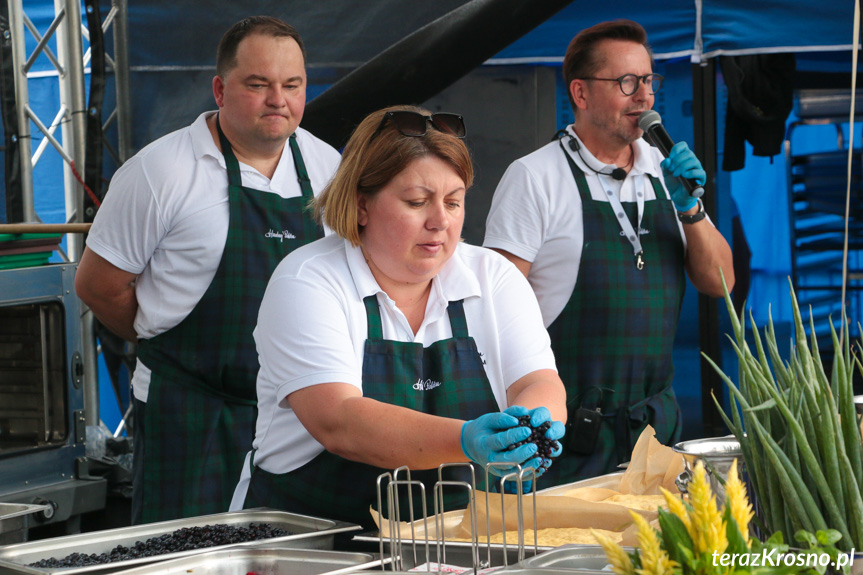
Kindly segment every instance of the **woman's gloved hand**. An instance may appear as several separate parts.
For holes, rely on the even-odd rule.
[[[672,147],[667,158],[660,163],[666,186],[677,211],[684,212],[694,208],[697,204],[697,199],[692,197],[679,179],[679,177],[694,180],[703,186],[706,181],[706,174],[699,160],[684,141],[679,141]]]
[[[504,483],[504,494],[517,494],[517,490],[518,482],[509,480]],[[522,493],[527,494],[531,493],[533,488],[533,480],[527,479],[522,479]]]
[[[561,422],[552,420],[551,415],[548,409],[542,406],[529,410],[525,407],[516,405],[508,408],[503,412],[517,417],[530,416],[530,427],[537,428],[548,422],[549,426],[545,433],[545,437],[550,440],[557,442],[549,457],[536,458],[527,464],[523,464],[523,467],[530,466],[536,468],[536,477],[541,476],[552,464],[552,458],[558,457],[562,452],[562,446],[559,441],[564,436],[565,430],[565,425]],[[524,492],[528,492],[529,488],[524,488]],[[536,459],[540,460],[538,463]]]
[[[489,467],[489,472],[500,477],[513,472],[515,465],[538,467],[542,464],[541,458],[533,457],[537,451],[537,446],[531,442],[509,450],[510,446],[525,440],[530,436],[531,430],[527,427],[520,427],[517,417],[509,413],[488,413],[464,424],[461,433],[461,448],[468,458],[482,467],[489,463],[509,463],[513,467],[495,466]]]

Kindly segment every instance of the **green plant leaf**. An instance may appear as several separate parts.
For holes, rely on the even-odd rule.
[[[749,547],[748,543],[742,534],[736,521],[731,514],[730,508],[727,505],[724,511],[724,519],[726,523],[726,533],[728,544],[725,553],[741,555],[749,552]]]
[[[767,410],[775,408],[777,404],[775,399],[771,398],[757,406],[751,407],[746,410],[751,412]]]
[[[820,545],[825,546],[832,546],[841,539],[841,535],[838,531],[833,529],[825,530],[818,530],[815,537]]]
[[[693,543],[685,526],[681,519],[672,513],[660,508],[658,511],[658,520],[661,532],[662,542],[662,548],[665,549],[671,559],[682,565],[686,562],[690,562],[693,547]],[[688,556],[682,552],[687,549],[690,553]]]
[[[796,541],[803,543],[808,543],[809,548],[817,547],[818,543],[816,536],[809,532],[804,530],[800,530],[795,533],[794,537]],[[823,531],[819,531],[819,533],[823,533]]]

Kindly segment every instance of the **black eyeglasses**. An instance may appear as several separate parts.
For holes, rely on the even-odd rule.
[[[464,120],[461,115],[449,113],[435,113],[428,116],[412,111],[406,110],[402,111],[390,111],[385,114],[376,130],[371,137],[370,141],[374,139],[384,128],[390,119],[402,135],[413,137],[421,137],[427,133],[428,122],[438,131],[460,138],[464,138],[466,134]]]
[[[659,74],[652,73],[644,75],[628,74],[613,79],[609,78],[588,77],[580,78],[582,80],[589,80],[612,81],[618,83],[623,94],[627,96],[633,95],[637,91],[639,86],[639,82],[643,82],[648,88],[650,95],[656,94],[660,90],[664,77]]]

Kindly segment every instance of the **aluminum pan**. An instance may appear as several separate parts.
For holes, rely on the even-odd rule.
[[[246,510],[202,516],[73,535],[0,547],[0,573],[26,573],[36,575],[59,573],[66,575],[108,573],[129,569],[134,566],[170,560],[191,555],[233,547],[260,545],[263,541],[300,548],[333,549],[333,536],[338,533],[360,530],[358,525],[264,508]],[[290,531],[292,535],[236,545],[228,545],[141,558],[113,563],[75,568],[52,569],[28,567],[28,564],[51,557],[62,558],[74,552],[90,554],[108,552],[118,545],[133,546],[135,542],[170,533],[178,529],[218,523],[239,526],[262,522]]]
[[[616,472],[536,491],[537,495],[548,496],[559,496],[573,489],[586,487],[615,489],[619,487],[623,472]],[[525,551],[527,555],[557,548],[545,546],[533,546],[533,538],[525,538]],[[445,514],[445,525],[460,524],[463,518],[464,510],[449,512]],[[352,538],[357,541],[369,543],[379,543],[380,538],[377,532],[371,532],[358,535]],[[425,544],[425,527],[421,519],[414,522],[417,535],[416,544],[420,546]],[[469,550],[472,546],[471,542],[447,541],[446,548]],[[502,558],[503,544],[490,544],[491,549]],[[480,536],[479,544],[481,556],[489,546]],[[507,543],[508,557],[511,550],[518,550],[517,542]],[[402,538],[402,543],[409,545],[415,542],[409,538]],[[434,520],[430,516],[429,521],[429,527],[434,526]],[[525,506],[525,514],[529,513],[529,506]],[[430,544],[434,543],[434,537],[429,537]],[[383,542],[388,543],[389,538],[385,538]],[[495,565],[503,564],[498,561]],[[470,557],[469,552],[465,556]]]
[[[530,568],[513,566],[496,572],[507,575],[574,575],[572,570],[549,568]],[[386,575],[416,575],[428,572],[422,569],[407,571],[386,571]],[[369,572],[357,571],[346,571],[339,574],[342,575],[369,575]],[[597,575],[609,575],[611,571],[595,571],[597,572],[582,571],[581,574],[594,573]],[[473,575],[471,570],[464,572],[468,575]],[[438,575],[438,571],[432,570],[431,573]]]
[[[538,555],[527,558],[516,566],[526,568],[559,569],[598,572],[608,572],[605,568],[609,562],[601,546],[597,545],[571,544],[555,548]],[[624,548],[628,553],[633,549]]]
[[[506,565],[515,566],[518,562],[518,545],[509,543],[506,547],[506,555],[502,544],[491,544],[490,549],[488,544],[480,542],[477,547],[481,567],[493,566],[498,567]],[[438,563],[438,548],[433,541],[429,541],[429,556],[426,558],[425,545],[425,539],[414,544],[411,540],[402,539],[402,568],[407,569],[412,569],[429,561]],[[474,562],[472,544],[468,542],[448,541],[440,549],[443,554],[440,558],[441,563],[467,568],[472,568]],[[353,541],[375,544],[377,550],[380,538],[376,535],[364,534],[353,537]],[[555,548],[547,547],[536,547],[526,542],[524,549],[525,556],[531,556],[542,551]],[[391,559],[390,545],[389,540],[385,539],[383,555],[386,561]],[[421,568],[416,570],[421,573],[425,570]]]
[[[254,547],[241,547],[201,553],[191,556],[136,568],[116,573],[118,575],[232,575],[289,573],[293,575],[313,575],[332,574],[346,570],[352,571],[369,567],[380,567],[380,560],[375,561],[372,554],[305,549]]]
[[[16,503],[0,503],[0,534],[23,529],[26,522],[26,516],[40,512],[54,511],[50,505],[36,505]]]

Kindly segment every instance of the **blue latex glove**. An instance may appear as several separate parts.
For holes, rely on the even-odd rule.
[[[530,422],[532,427],[538,427],[544,423],[550,422],[551,426],[546,432],[545,436],[549,439],[554,440],[558,440],[558,447],[552,454],[552,457],[558,457],[562,452],[562,446],[559,441],[564,436],[565,430],[565,425],[561,422],[552,420],[551,415],[548,409],[542,406],[529,410],[522,406],[512,406],[506,409],[504,413],[510,414],[516,417],[520,417],[526,415],[530,415]],[[528,466],[536,468],[536,477],[540,476],[552,465],[552,460],[547,458],[536,458],[530,462],[523,464],[523,468]]]
[[[529,459],[535,468],[542,464],[540,458],[531,459],[536,453],[538,447],[531,442],[509,450],[512,444],[523,441],[529,437],[531,432],[528,427],[519,427],[517,418],[508,413],[488,413],[463,425],[461,435],[461,447],[467,457],[484,468],[487,463],[509,463],[513,465],[522,464]],[[495,475],[502,476],[514,472],[514,467],[490,467],[489,472]]]
[[[680,212],[684,212],[694,208],[697,204],[696,198],[691,197],[686,189],[678,178],[681,177],[694,180],[703,186],[706,181],[706,173],[698,159],[685,142],[681,141],[675,144],[671,149],[668,157],[660,163],[662,169],[666,187],[676,208]]]
[[[506,481],[504,484],[504,494],[517,494],[517,481]],[[522,479],[522,493],[527,494],[531,493],[533,488],[533,480],[528,480]]]

